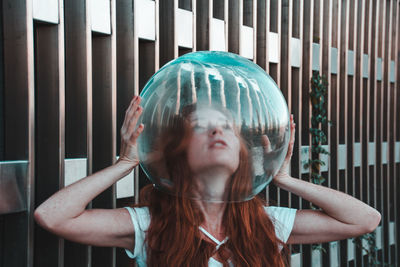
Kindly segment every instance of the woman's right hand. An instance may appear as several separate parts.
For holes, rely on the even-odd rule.
[[[126,112],[125,117],[121,131],[121,143],[120,156],[118,160],[119,163],[124,163],[132,166],[132,168],[139,164],[139,159],[136,140],[143,130],[144,126],[143,124],[137,125],[138,119],[142,113],[143,109],[140,105],[141,100],[140,96],[134,96]]]

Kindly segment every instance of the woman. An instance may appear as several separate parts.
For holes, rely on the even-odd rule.
[[[141,193],[144,201],[140,207],[134,209],[126,208],[107,210],[98,209],[86,210],[85,208],[92,199],[133,170],[139,163],[136,145],[136,139],[144,129],[143,125],[136,126],[142,111],[140,105],[140,97],[134,97],[127,111],[121,131],[121,148],[120,157],[114,165],[89,176],[59,191],[38,207],[35,213],[35,219],[44,228],[62,237],[77,242],[97,246],[113,246],[127,249],[129,256],[136,256],[139,266],[214,266],[230,265],[239,266],[284,266],[284,259],[279,251],[285,244],[321,243],[357,236],[373,231],[380,222],[380,214],[374,209],[360,201],[340,192],[291,177],[288,171],[293,148],[295,126],[291,117],[291,135],[289,149],[283,165],[274,179],[275,185],[315,204],[322,210],[296,210],[281,208],[265,208],[263,202],[256,197],[248,201],[229,203],[204,201],[169,195],[158,191],[152,187],[146,187]],[[247,150],[235,129],[223,113],[215,110],[213,116],[207,116],[200,110],[189,113],[187,123],[182,126],[186,131],[179,131],[183,135],[175,145],[168,147],[171,142],[167,140],[164,149],[168,152],[165,161],[165,170],[175,177],[182,195],[186,192],[194,192],[200,195],[224,199],[225,194],[238,194],[247,190],[240,179],[246,178],[246,161],[241,160]],[[190,177],[194,182],[189,184],[181,177]]]

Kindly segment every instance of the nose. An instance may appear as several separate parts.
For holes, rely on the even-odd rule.
[[[222,135],[223,134],[223,130],[222,126],[218,125],[213,125],[215,126],[210,127],[210,132],[209,130],[210,136],[213,136],[218,134]]]

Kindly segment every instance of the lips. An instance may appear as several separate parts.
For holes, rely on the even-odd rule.
[[[218,139],[220,140],[216,140],[210,143],[209,148],[216,148],[220,147],[223,148],[227,147],[227,145],[225,141]]]

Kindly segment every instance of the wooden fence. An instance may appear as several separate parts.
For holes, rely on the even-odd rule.
[[[297,124],[295,151],[292,162],[292,175],[308,181],[309,173],[303,166],[310,153],[310,129],[311,107],[309,97],[311,75],[314,70],[326,76],[329,84],[327,109],[332,125],[326,128],[329,140],[325,145],[331,156],[323,158],[327,163],[321,170],[326,179],[325,185],[348,193],[377,208],[382,214],[382,221],[376,232],[377,260],[396,266],[400,260],[400,210],[397,192],[400,187],[400,122],[399,66],[400,52],[400,1],[388,0],[160,0],[0,0],[0,179],[0,267],[38,266],[85,266],[102,267],[132,265],[121,249],[88,247],[63,240],[41,229],[33,221],[33,209],[61,187],[113,163],[119,152],[119,132],[126,108],[132,96],[139,93],[148,78],[166,62],[190,51],[207,50],[222,50],[237,53],[256,62],[272,76],[282,90]],[[292,247],[292,266],[368,266],[368,255],[350,240],[321,244],[326,253],[307,245]],[[137,200],[139,188],[147,182],[145,176],[138,170],[93,200],[92,208],[115,208]],[[309,209],[309,203],[270,185],[268,194],[280,205]]]

